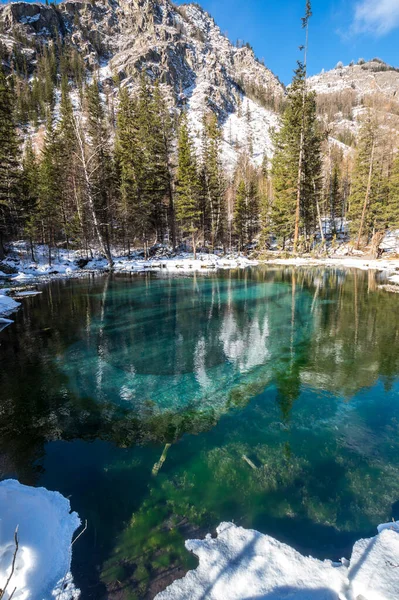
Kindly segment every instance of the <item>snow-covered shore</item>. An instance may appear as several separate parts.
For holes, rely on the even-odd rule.
[[[76,512],[70,512],[70,502],[58,492],[51,492],[44,488],[35,488],[23,485],[13,479],[0,482],[0,589],[4,589],[12,570],[12,565],[15,548],[14,534],[17,527],[19,547],[16,555],[14,571],[5,591],[4,600],[8,600],[11,596],[16,600],[75,600],[81,595],[74,585],[70,572],[72,552],[72,536],[81,523]]]
[[[271,258],[263,261],[263,264],[275,265],[298,266],[320,266],[331,267],[354,268],[365,270],[369,270],[384,271],[388,273],[392,273],[399,270],[399,259],[369,259],[363,256],[353,256],[349,257],[334,257],[318,258],[300,257],[278,258]]]
[[[345,256],[326,258],[297,257],[283,258],[271,257],[263,261],[253,260],[236,253],[224,256],[216,254],[198,254],[196,260],[190,252],[173,255],[167,253],[156,256],[146,260],[137,253],[130,257],[115,253],[113,271],[117,273],[140,273],[152,271],[170,273],[212,272],[225,269],[241,269],[262,264],[268,266],[281,266],[310,267],[319,266],[381,271],[387,273],[390,291],[399,291],[399,259],[368,259],[363,256]],[[44,246],[36,246],[35,251],[36,261],[32,261],[28,256],[25,244],[15,244],[9,257],[2,262],[3,268],[7,269],[7,273],[0,271],[0,282],[10,287],[55,278],[76,277],[90,273],[102,273],[109,269],[106,259],[97,254],[90,260],[83,259],[80,253],[75,251],[58,250],[50,265],[48,261],[48,249]],[[7,317],[21,305],[7,295],[8,289],[0,289],[0,317]],[[3,318],[3,327],[7,324]]]
[[[397,600],[399,596],[399,522],[378,527],[379,533],[375,537],[358,541],[354,546],[350,561],[343,559],[338,564],[328,560],[323,561],[303,556],[291,547],[257,531],[247,530],[230,523],[222,523],[217,529],[217,537],[213,538],[209,535],[203,540],[188,540],[185,547],[199,557],[199,566],[183,578],[172,583],[167,589],[156,596],[156,600],[237,600],[321,600]]]
[[[8,316],[19,308],[20,304],[7,295],[10,287],[55,278],[75,277],[91,273],[102,273],[109,269],[106,259],[98,255],[90,260],[82,259],[80,253],[73,251],[59,250],[53,258],[51,266],[48,261],[48,249],[44,246],[35,247],[35,261],[28,258],[25,244],[17,244],[13,247],[11,255],[2,262],[3,267],[7,273],[0,270],[0,283],[4,283],[8,287],[0,290],[0,317]],[[202,272],[210,272],[222,269],[239,269],[260,264],[241,255],[232,255],[222,256],[214,254],[198,254],[195,261],[192,254],[186,253],[170,256],[155,256],[147,260],[140,257],[137,252],[131,257],[116,254],[113,258],[114,262],[113,269],[114,273],[141,273],[150,271],[179,273]]]
[[[217,537],[213,539],[209,533],[204,540],[186,540],[186,548],[199,557],[199,566],[172,584],[156,596],[156,600],[252,600],[256,598],[271,600],[397,600],[399,596],[399,521],[378,526],[378,533],[375,537],[356,541],[349,561],[343,558],[340,562],[324,561],[304,556],[289,546],[269,536],[228,523],[221,523],[217,529]],[[57,492],[22,485],[13,479],[0,482],[0,589],[4,589],[11,573],[15,547],[14,534],[18,526],[18,550],[16,554],[15,569],[5,590],[4,600],[12,597],[19,600],[77,600],[81,594],[74,584],[70,571],[72,552],[72,536],[81,523],[77,513],[70,513],[70,502]]]

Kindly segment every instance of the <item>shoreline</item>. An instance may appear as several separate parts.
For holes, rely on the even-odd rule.
[[[300,257],[278,258],[269,258],[258,262],[261,264],[287,266],[317,266],[332,267],[355,268],[363,270],[371,270],[392,272],[399,271],[399,258],[394,258],[390,259],[384,258],[374,259],[360,256],[358,257],[330,257],[322,258]]]
[[[253,598],[288,599],[301,598],[311,600],[351,600],[356,599],[395,600],[399,593],[399,581],[396,574],[399,551],[399,521],[378,525],[376,537],[359,539],[354,545],[350,559],[342,558],[340,562],[324,561],[303,555],[290,546],[270,536],[251,529],[245,529],[234,524],[223,522],[216,528],[217,536],[213,537],[209,534],[203,539],[186,540],[186,549],[199,557],[199,567],[188,572],[183,578],[177,579],[163,591],[156,596],[154,600],[202,600],[210,596],[213,600]]]
[[[135,274],[152,272],[170,274],[186,274],[203,272],[205,273],[261,266],[272,267],[282,266],[293,267],[314,267],[371,270],[387,273],[387,283],[378,287],[393,293],[399,293],[399,258],[386,258],[372,259],[365,257],[338,257],[318,258],[306,257],[270,258],[259,260],[235,254],[223,256],[212,254],[199,254],[195,260],[191,254],[184,254],[174,257],[154,257],[146,260],[142,258],[115,257],[113,268],[109,269],[107,262],[104,258],[94,258],[82,267],[77,262],[82,259],[70,251],[68,254],[62,253],[57,261],[51,266],[42,261],[34,262],[11,257],[5,259],[2,264],[16,269],[16,273],[7,274],[0,271],[0,284],[4,284],[5,288],[0,288],[0,318],[8,317],[20,308],[21,303],[15,301],[9,292],[18,291],[19,287],[48,283],[55,279],[69,279],[83,277],[90,275],[103,275],[107,273],[120,274]],[[24,296],[33,296],[40,291],[14,295],[20,300]],[[7,324],[3,320],[3,328]],[[8,320],[8,325],[14,321]]]

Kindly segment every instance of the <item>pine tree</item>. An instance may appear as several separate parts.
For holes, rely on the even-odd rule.
[[[56,145],[58,165],[57,170],[60,177],[60,187],[59,204],[61,211],[63,232],[65,236],[67,249],[69,248],[70,240],[71,236],[76,235],[76,220],[75,216],[76,206],[77,184],[79,177],[77,172],[76,155],[76,138],[74,128],[74,119],[73,106],[71,101],[68,78],[64,71],[61,81],[60,120],[57,126],[56,131],[57,145]],[[69,168],[63,168],[66,164]]]
[[[314,230],[321,190],[321,136],[317,123],[315,94],[307,92],[303,103],[303,95],[305,83],[305,70],[303,65],[299,63],[289,92],[285,110],[282,119],[282,128],[274,135],[275,147],[275,153],[272,164],[272,174],[274,197],[272,210],[273,228],[276,235],[285,247],[286,240],[296,237],[298,193],[298,165],[301,161],[299,196],[299,230],[305,238],[309,238]]]
[[[59,159],[59,146],[56,132],[54,126],[54,118],[51,109],[48,109],[47,122],[44,143],[39,169],[39,197],[38,206],[39,216],[41,223],[41,232],[42,242],[48,244],[49,260],[50,266],[52,262],[52,246],[54,246],[56,234],[59,230],[60,224],[60,209],[59,211],[60,197],[62,192],[61,185],[60,169],[62,168]]]
[[[306,82],[307,76],[307,62],[308,44],[309,20],[312,15],[311,8],[311,4],[310,0],[306,0],[306,11],[305,16],[302,20],[302,26],[306,31],[306,39],[304,48],[305,54],[303,63],[298,63],[299,68],[302,72],[303,76],[301,79],[301,93],[302,97],[301,110],[301,120],[300,133],[297,182],[296,191],[296,205],[295,218],[294,241],[294,253],[296,250],[299,237],[301,207],[303,191],[302,189],[305,146],[306,112],[307,88]]]
[[[222,138],[216,115],[212,112],[203,116],[203,126],[202,161],[200,178],[201,182],[201,189],[204,231],[209,232],[212,249],[214,249],[216,244],[223,241],[226,225],[226,212],[225,197],[226,185],[222,165],[220,144]]]
[[[38,162],[30,139],[28,139],[25,148],[22,165],[21,200],[21,215],[23,223],[24,232],[27,236],[29,240],[31,251],[31,255],[33,262],[35,259],[33,241],[37,237],[39,230],[39,224],[37,207],[38,203],[39,187],[39,177]]]
[[[148,239],[154,224],[154,215],[159,207],[160,199],[165,191],[163,186],[159,187],[159,176],[156,169],[156,156],[154,161],[152,154],[155,150],[154,132],[155,122],[153,100],[144,77],[142,77],[139,96],[135,99],[130,98],[126,90],[122,88],[120,92],[120,104],[117,122],[117,145],[116,149],[118,170],[120,178],[120,185],[121,208],[126,220],[128,233],[143,242],[146,256],[148,251]]]
[[[258,183],[255,178],[255,174],[251,172],[247,180],[241,179],[239,181],[236,192],[234,212],[234,224],[240,250],[244,248],[246,244],[252,241],[259,228],[259,196]]]
[[[181,120],[179,133],[178,148],[178,165],[176,179],[176,220],[183,234],[190,234],[192,239],[194,258],[196,258],[196,250],[197,240],[200,224],[201,212],[199,206],[199,186],[195,154],[189,132],[186,113],[184,113]]]
[[[14,114],[15,99],[12,88],[6,78],[4,71],[0,64],[0,259],[4,257],[4,248],[3,241],[5,236],[10,236],[15,225],[17,213],[17,204],[20,180],[19,157],[19,141]]]
[[[92,84],[87,87],[86,97],[87,105],[87,132],[90,141],[91,167],[93,173],[91,181],[91,192],[93,196],[96,212],[98,216],[106,250],[107,258],[111,255],[110,247],[111,241],[111,214],[113,207],[113,169],[109,139],[104,110],[100,97],[99,82],[94,78]]]
[[[248,199],[246,186],[244,180],[241,180],[238,185],[235,198],[234,219],[235,231],[238,238],[239,250],[240,252],[247,242],[248,234]]]
[[[388,199],[386,215],[387,217],[387,225],[391,228],[399,228],[399,152],[397,152],[395,157],[393,161],[392,168],[389,180]]]
[[[363,235],[368,239],[371,233],[373,225],[371,215],[371,208],[376,199],[377,175],[377,161],[378,129],[377,125],[373,118],[369,114],[362,127],[360,132],[352,178],[351,193],[349,199],[349,204],[348,217],[350,224],[350,231],[352,236],[356,238],[356,245],[358,249]]]
[[[134,103],[125,87],[119,88],[119,109],[117,119],[115,153],[116,170],[118,179],[119,195],[119,213],[123,226],[123,238],[127,240],[128,253],[130,253],[130,239],[134,236],[133,229],[133,217],[134,207],[137,194],[136,159],[135,146],[136,148],[136,134],[134,126],[135,110]]]
[[[160,165],[158,147],[158,143],[160,138],[155,130],[157,121],[156,112],[150,88],[143,72],[140,83],[140,90],[136,104],[136,152],[137,160],[135,168],[138,186],[138,192],[135,204],[134,218],[136,231],[143,242],[146,256],[148,251],[147,249],[148,239],[154,228],[163,221],[162,201],[165,194],[165,190],[161,182],[163,178],[159,173],[165,165]]]
[[[329,206],[330,210],[331,230],[334,235],[337,231],[336,223],[338,218],[342,216],[342,199],[341,194],[340,171],[339,166],[337,162],[334,163],[331,175],[330,188],[329,192],[330,198]]]
[[[152,93],[147,85],[142,86],[141,100],[142,104],[142,110],[145,115],[145,125],[142,137],[146,152],[147,161],[145,167],[145,179],[148,197],[152,205],[151,214],[152,225],[156,233],[157,239],[163,239],[165,230],[168,228],[171,234],[173,244],[175,244],[174,237],[174,206],[172,182],[172,169],[170,160],[172,148],[172,123],[165,100],[162,95],[158,80],[156,81]]]
[[[271,212],[272,202],[271,189],[269,175],[269,165],[267,156],[265,155],[263,160],[259,177],[259,221],[260,237],[259,241],[261,249],[267,247],[271,231]]]

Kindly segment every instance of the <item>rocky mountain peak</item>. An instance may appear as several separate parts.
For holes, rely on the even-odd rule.
[[[257,149],[257,161],[271,148],[270,131],[278,122],[275,112],[284,97],[284,89],[276,76],[256,58],[250,47],[236,47],[223,34],[210,15],[197,4],[174,5],[170,0],[95,0],[89,1],[66,0],[55,6],[20,2],[0,6],[0,41],[11,53],[15,43],[26,58],[28,72],[35,73],[37,54],[43,45],[52,43],[58,36],[77,50],[84,59],[89,71],[97,71],[100,79],[107,80],[111,88],[116,75],[125,85],[133,88],[137,85],[140,73],[145,72],[152,80],[159,79],[173,106],[188,107],[192,127],[200,131],[203,112],[210,109],[216,113],[225,131],[226,154],[232,162],[243,144],[253,144]]]
[[[315,90],[318,94],[328,94],[350,90],[359,97],[375,93],[383,94],[388,97],[394,97],[399,95],[399,69],[391,66],[377,58],[367,61],[360,59],[357,64],[353,63],[345,66],[339,62],[334,69],[309,78],[310,87]]]

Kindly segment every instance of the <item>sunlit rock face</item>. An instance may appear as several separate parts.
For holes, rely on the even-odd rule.
[[[341,148],[345,154],[353,153],[362,124],[370,113],[383,123],[383,127],[391,131],[392,137],[396,136],[399,130],[399,100],[398,96],[399,88],[399,70],[377,58],[368,61],[361,60],[356,64],[344,65],[340,63],[333,69],[310,77],[308,81],[309,88],[316,92],[320,118],[329,131],[330,143]]]
[[[236,48],[221,31],[209,14],[196,5],[175,6],[168,0],[98,0],[94,3],[69,1],[52,6],[19,2],[8,5],[0,5],[1,42],[11,50],[15,42],[26,58],[29,71],[35,72],[38,48],[59,36],[67,44],[79,50],[90,72],[97,72],[99,79],[103,81],[110,97],[116,95],[115,77],[131,88],[138,86],[141,73],[145,72],[150,79],[160,81],[171,107],[181,108],[188,107],[191,126],[196,138],[201,131],[204,111],[211,109],[216,113],[223,128],[223,152],[226,165],[233,168],[240,146],[251,144],[254,148],[254,160],[260,164],[265,153],[270,156],[272,152],[271,130],[278,126],[279,119],[276,113],[284,95],[284,89],[276,76],[257,60],[250,47]]]

